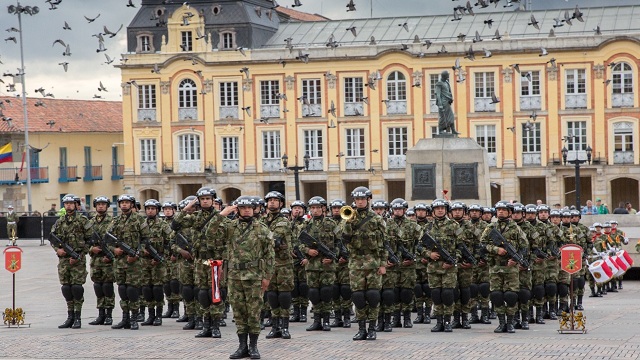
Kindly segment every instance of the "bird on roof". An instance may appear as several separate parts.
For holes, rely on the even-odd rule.
[[[479,42],[483,41],[478,31],[476,29],[475,36],[473,39],[473,43]]]
[[[442,45],[441,49],[439,50],[438,50],[437,54],[445,54],[449,52],[446,49],[445,45]]]
[[[500,40],[501,42],[502,38],[502,37],[498,29],[497,29],[494,36],[493,38],[492,36],[492,40]]]
[[[594,30],[595,34],[596,35],[602,35],[601,29],[599,25],[598,24]]]

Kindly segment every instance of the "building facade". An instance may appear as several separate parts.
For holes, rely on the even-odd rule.
[[[638,205],[640,172],[638,150],[640,103],[638,85],[640,28],[632,20],[639,6],[582,9],[584,21],[553,28],[558,11],[478,13],[453,22],[452,16],[425,16],[334,21],[314,18],[296,21],[278,16],[261,1],[192,1],[188,7],[148,0],[128,28],[129,52],[122,66],[124,143],[133,145],[125,147],[124,184],[142,198],[181,199],[205,184],[215,187],[226,203],[241,194],[263,195],[270,190],[284,191],[289,202],[295,199],[296,174],[302,200],[318,194],[328,199],[345,198],[356,185],[370,186],[376,198],[405,197],[406,151],[422,138],[430,138],[437,132],[438,112],[433,88],[443,70],[450,71],[457,130],[487,149],[492,186],[492,200],[515,199],[525,202],[575,204],[575,168],[570,162],[576,158],[585,160],[580,169],[581,199],[603,198],[611,206],[622,200]],[[282,160],[286,153],[289,167],[303,167],[299,172],[286,169]],[[540,29],[527,24],[533,13]],[[157,14],[158,20],[148,21],[149,12]],[[587,162],[587,149],[591,149],[591,162]],[[562,149],[567,148],[565,165]]]

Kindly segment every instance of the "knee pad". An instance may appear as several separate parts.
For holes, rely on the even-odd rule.
[[[431,297],[434,305],[441,305],[442,303],[441,289],[439,288],[435,288],[431,290]]]
[[[97,298],[100,298],[105,296],[103,287],[103,283],[95,283],[93,284],[94,292]]]
[[[351,299],[351,289],[350,285],[346,285],[344,284],[340,286],[340,294],[343,300],[347,301]]]
[[[210,289],[200,289],[198,293],[198,301],[202,307],[203,306],[206,310],[211,304],[211,294]]]
[[[103,293],[105,297],[115,297],[114,284],[110,282],[105,282],[107,283],[103,283],[102,289],[103,287]]]
[[[125,285],[118,285],[118,293],[121,299],[125,301],[129,300],[129,298],[127,294],[127,286]]]
[[[564,297],[568,295],[569,291],[569,289],[568,285],[560,283],[557,286],[558,292],[558,296],[560,297]]]
[[[393,305],[395,301],[395,297],[394,293],[392,289],[383,289],[382,292],[382,304],[386,306],[391,306]]]
[[[139,298],[140,291],[138,287],[131,286],[127,286],[127,291],[126,289],[127,295],[128,297],[131,302],[136,302],[140,299]]]
[[[61,291],[66,301],[71,301],[73,300],[73,296],[71,288],[71,285],[66,284],[61,286]]]
[[[308,298],[309,288],[308,283],[306,282],[301,282],[299,286],[299,296],[304,298]]]
[[[420,298],[424,296],[423,289],[422,291],[422,286],[420,284],[416,284],[414,288],[414,291],[416,298]]]
[[[546,296],[551,297],[555,297],[557,294],[557,284],[555,283],[546,283],[545,286],[545,292]]]
[[[280,292],[278,295],[278,300],[280,308],[284,309],[288,309],[291,305],[292,299],[291,293],[289,292]]]
[[[401,288],[397,287],[392,289],[394,290],[393,291],[395,299],[394,301],[400,301],[401,292]]]
[[[320,302],[320,289],[316,288],[310,288],[308,291],[308,297],[312,304],[316,305],[317,304]]]
[[[274,291],[269,291],[265,294],[269,305],[272,309],[275,309],[280,308],[279,298],[278,297],[278,293]]]
[[[154,286],[153,289],[153,300],[156,302],[162,302],[164,298],[163,287],[161,286]]]
[[[453,288],[443,288],[441,291],[442,304],[446,306],[450,306],[454,304],[456,300],[455,299],[455,292]]]
[[[379,290],[375,290],[371,289],[366,291],[365,295],[367,303],[370,307],[370,308],[374,308],[378,306],[380,302],[381,297],[380,292]]]
[[[423,293],[425,297],[430,298],[432,297],[432,291],[428,283],[423,283],[422,286]]]
[[[142,294],[145,301],[152,301],[153,299],[153,291],[151,286],[143,286],[142,289]]]
[[[405,304],[411,304],[411,301],[412,303],[414,297],[414,293],[412,289],[404,288],[402,288],[400,294],[400,300]]]
[[[528,303],[531,298],[531,292],[530,290],[525,288],[521,288],[518,293],[518,302],[523,305]]]
[[[332,286],[324,286],[320,288],[320,301],[326,303],[330,303],[333,299],[334,287]]]
[[[163,291],[163,293],[167,296],[169,296],[171,293],[171,288],[169,283],[167,282],[168,283],[164,283],[162,287]]]
[[[185,302],[189,302],[193,301],[194,297],[194,291],[192,286],[188,285],[183,285],[182,287],[182,291],[181,293],[183,298]]]
[[[535,285],[533,289],[533,295],[536,300],[540,300],[544,299],[545,295],[545,289],[543,285]]]
[[[460,298],[460,292],[459,288],[453,288],[454,303],[455,302],[457,302]]]
[[[580,277],[575,277],[573,280],[574,288],[579,289],[583,289],[585,285],[585,278],[582,276],[578,276]]]
[[[340,285],[338,284],[334,284],[332,287],[332,301],[336,301],[335,302],[339,301],[341,296],[340,289]]]
[[[174,279],[173,279],[169,281],[170,292],[173,294],[179,294],[180,292],[180,284],[178,280]]]
[[[516,305],[518,301],[518,295],[516,292],[508,291],[506,292],[504,292],[503,298],[504,296],[504,301],[508,307],[512,307]]]
[[[490,293],[490,298],[491,302],[494,306],[495,307],[500,307],[504,305],[504,297],[503,292],[499,291],[494,291]]]
[[[470,290],[470,296],[471,298],[475,298],[477,297],[479,292],[478,285],[474,283],[472,283],[469,288]]]
[[[480,296],[486,298],[490,296],[490,284],[485,282],[486,283],[483,283],[479,284],[478,288]]]
[[[82,285],[75,284],[71,286],[71,289],[74,300],[82,300],[83,298],[84,293],[84,289]]]
[[[460,302],[463,306],[464,305],[468,304],[471,298],[471,292],[470,287],[465,287],[467,288],[461,288],[460,291]]]
[[[351,299],[353,303],[357,309],[364,309],[366,306],[366,301],[364,291],[356,291],[352,293]]]
[[[293,288],[291,292],[292,298],[296,298],[300,296],[299,289],[299,283],[295,283]]]

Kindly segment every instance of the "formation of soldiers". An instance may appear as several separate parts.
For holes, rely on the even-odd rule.
[[[226,208],[212,188],[204,187],[178,204],[150,199],[141,206],[132,195],[121,195],[117,200],[120,215],[109,216],[110,200],[102,195],[94,199],[91,220],[79,213],[80,199],[70,193],[62,198],[66,214],[60,217],[51,230],[50,240],[59,258],[58,273],[69,316],[59,328],[80,328],[87,260],[89,254],[90,274],[97,300],[98,315],[91,325],[109,325],[113,328],[138,330],[140,326],[161,326],[164,317],[185,323],[183,330],[200,330],[194,337],[221,338],[220,326],[226,326],[227,311],[232,307],[240,346],[229,358],[258,357],[257,341],[261,328],[270,327],[266,338],[290,339],[289,322],[306,322],[311,302],[313,314],[308,331],[327,331],[359,325],[353,340],[375,340],[378,332],[390,332],[396,328],[436,322],[431,332],[450,332],[455,328],[470,329],[472,324],[491,324],[491,319],[499,319],[495,331],[512,333],[517,329],[529,330],[529,323],[544,324],[544,319],[556,320],[560,313],[569,311],[570,275],[560,270],[559,247],[571,243],[583,247],[583,269],[573,276],[575,310],[581,310],[586,279],[593,298],[622,288],[622,277],[598,287],[587,270],[589,260],[627,241],[615,222],[595,225],[590,229],[580,224],[581,212],[552,210],[546,205],[526,205],[501,201],[492,208],[437,199],[430,204],[418,203],[411,210],[404,199],[374,200],[368,187],[356,187],[351,193],[351,206],[339,198],[329,202],[317,195],[305,203],[297,199],[287,209],[284,196],[275,190],[263,197],[242,196]],[[117,324],[112,321],[116,290],[123,318]]]

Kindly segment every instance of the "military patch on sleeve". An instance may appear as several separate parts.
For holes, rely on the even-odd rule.
[[[145,222],[141,222],[140,227],[141,230],[146,228],[148,225],[146,222],[145,220]]]
[[[458,236],[459,236],[463,233],[464,229],[462,227],[458,227],[455,231],[455,235]]]

